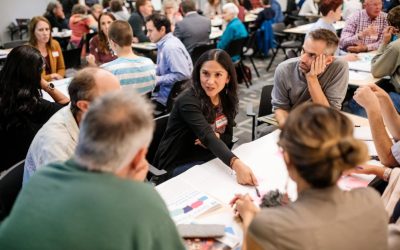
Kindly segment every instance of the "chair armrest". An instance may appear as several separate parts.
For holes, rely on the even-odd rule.
[[[255,118],[256,115],[253,109],[253,104],[250,102],[249,102],[246,107],[246,115],[251,117]]]

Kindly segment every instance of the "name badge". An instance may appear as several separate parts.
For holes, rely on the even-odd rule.
[[[59,57],[59,52],[57,51],[52,51],[52,56],[55,57]]]
[[[217,129],[219,129],[226,126],[228,123],[227,117],[225,115],[221,115],[217,117],[215,121],[216,130]]]

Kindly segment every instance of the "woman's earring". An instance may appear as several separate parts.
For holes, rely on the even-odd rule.
[[[225,88],[226,95],[228,95],[228,83],[227,85],[226,83]]]

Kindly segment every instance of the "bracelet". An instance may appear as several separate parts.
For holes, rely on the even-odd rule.
[[[385,168],[383,175],[383,180],[387,182],[389,180],[392,170],[391,168]]]
[[[233,166],[234,162],[239,158],[235,156],[231,159],[229,167],[233,169]]]

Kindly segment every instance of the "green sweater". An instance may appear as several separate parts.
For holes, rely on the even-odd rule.
[[[149,184],[122,179],[109,173],[91,172],[79,167],[72,159],[64,163],[54,163],[49,165],[36,173],[21,192],[10,215],[0,225],[0,249],[42,249],[64,249],[68,250],[87,249],[116,249],[120,250],[131,249],[152,249],[156,250],[165,249],[178,250],[184,248],[175,226],[163,201],[154,189]]]

